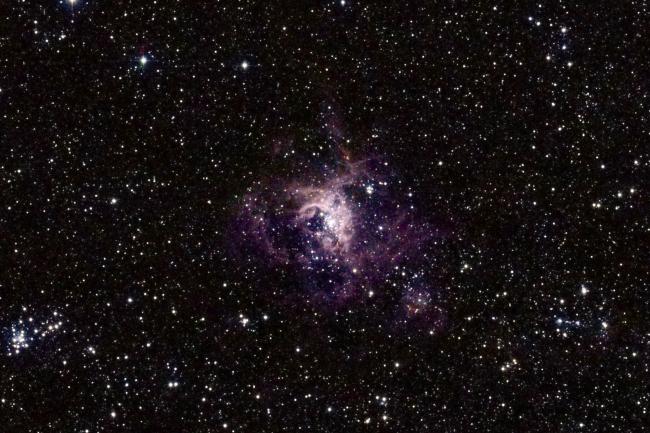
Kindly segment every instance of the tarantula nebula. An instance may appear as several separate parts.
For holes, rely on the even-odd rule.
[[[348,299],[368,294],[374,297],[376,288],[404,261],[417,254],[429,232],[423,225],[416,222],[410,202],[412,195],[400,178],[390,174],[387,163],[372,159],[354,163],[347,163],[338,169],[327,168],[312,176],[304,176],[296,180],[259,182],[243,199],[238,215],[236,230],[238,245],[246,249],[249,257],[257,258],[270,269],[298,277],[300,290],[308,294],[339,300]]]

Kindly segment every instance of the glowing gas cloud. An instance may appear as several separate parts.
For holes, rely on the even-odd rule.
[[[395,285],[390,282],[395,273],[402,273],[414,260],[421,264],[422,251],[435,234],[429,225],[422,222],[415,216],[411,190],[400,177],[392,173],[387,162],[374,158],[355,162],[346,162],[335,168],[328,167],[282,181],[276,179],[257,182],[243,198],[237,213],[235,228],[236,248],[243,250],[248,260],[257,261],[257,267],[265,267],[268,271],[293,276],[298,292],[310,299],[322,299],[330,305],[346,305],[353,300],[380,298],[390,290],[397,302],[412,303],[411,296],[395,295]],[[424,302],[415,315],[419,316],[429,307]]]

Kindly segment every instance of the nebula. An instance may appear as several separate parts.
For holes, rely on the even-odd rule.
[[[245,249],[249,260],[258,260],[258,266],[266,267],[267,271],[295,277],[300,294],[310,299],[322,299],[329,305],[347,305],[348,301],[392,296],[397,303],[402,296],[389,281],[400,267],[420,258],[422,249],[432,237],[432,229],[416,217],[411,202],[412,194],[400,177],[392,173],[387,163],[377,158],[369,158],[355,163],[347,161],[335,169],[329,167],[283,181],[273,180],[258,182],[243,199],[237,213],[236,226],[236,246]]]

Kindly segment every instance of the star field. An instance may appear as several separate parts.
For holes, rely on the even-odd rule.
[[[178,1],[11,0],[0,7],[0,431],[5,432],[457,432],[643,432],[649,424],[650,330],[648,86],[650,10],[646,2],[359,2],[354,0],[279,3],[251,1],[182,2]]]

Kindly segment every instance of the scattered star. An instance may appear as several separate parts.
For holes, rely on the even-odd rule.
[[[543,2],[502,5],[491,2],[365,2],[338,0],[286,5],[266,1],[185,2],[17,1],[3,2],[0,44],[0,360],[0,404],[3,432],[267,432],[349,432],[367,429],[403,432],[640,432],[648,429],[650,356],[647,186],[649,177],[647,52],[648,10],[644,1],[554,7]]]

